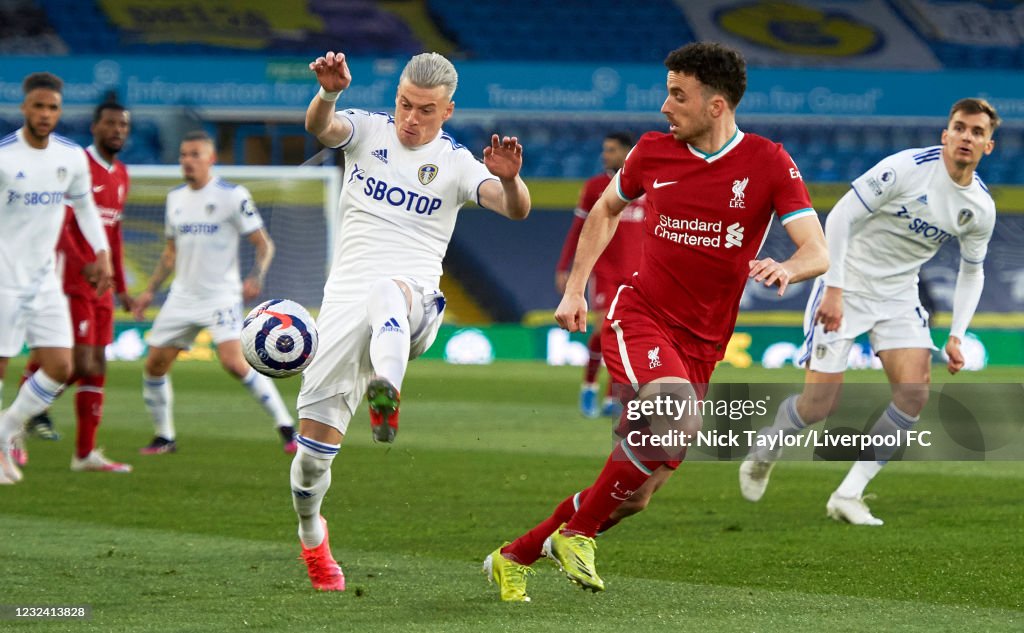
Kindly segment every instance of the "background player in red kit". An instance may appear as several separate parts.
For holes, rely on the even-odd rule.
[[[110,461],[95,446],[96,433],[102,414],[106,368],[105,348],[113,341],[114,297],[110,290],[97,298],[93,282],[95,259],[72,213],[69,208],[57,249],[59,262],[63,262],[64,291],[68,298],[72,320],[74,341],[73,356],[74,373],[69,383],[77,382],[75,404],[77,420],[76,451],[71,463],[72,471],[131,472],[131,465]],[[124,106],[109,101],[95,108],[91,130],[94,142],[86,150],[91,173],[93,197],[100,212],[110,245],[114,276],[114,291],[124,310],[131,310],[132,300],[127,292],[123,265],[121,219],[130,183],[126,166],[115,157],[123,147],[130,129],[130,115]],[[44,434],[47,421],[36,418],[30,424],[37,434]],[[25,372],[30,375],[34,368],[31,363]]]
[[[594,266],[588,285],[589,309],[596,314],[598,323],[603,323],[605,314],[619,286],[630,283],[634,272],[639,269],[643,232],[644,196],[629,203],[620,215],[620,224],[614,235]],[[556,270],[555,281],[558,292],[564,293],[577,243],[587,216],[615,174],[622,166],[634,143],[631,135],[624,132],[613,132],[605,136],[602,148],[602,160],[605,171],[587,180],[582,191],[574,219],[566,238]],[[580,409],[582,414],[592,418],[602,415],[617,417],[622,408],[619,399],[612,394],[614,383],[610,381],[603,405],[599,410],[597,376],[602,360],[601,329],[598,325],[588,342],[590,357],[586,366],[580,392]]]
[[[592,267],[616,229],[621,211],[628,202],[647,193],[643,256],[633,284],[619,290],[606,316],[611,325],[604,343],[606,365],[614,381],[633,387],[643,405],[658,397],[683,405],[703,397],[716,362],[721,359],[734,329],[740,298],[748,278],[784,293],[789,284],[817,276],[829,267],[824,235],[797,167],[779,143],[738,130],[734,114],[746,88],[745,63],[738,52],[714,43],[692,43],[667,55],[667,97],[661,110],[669,121],[669,133],[646,133],[590,213],[583,229],[572,272],[555,318],[569,331],[586,330],[587,307],[583,289]],[[605,588],[594,567],[594,536],[623,515],[619,506],[632,505],[634,512],[643,506],[686,454],[680,447],[639,450],[633,442],[619,441],[595,482],[588,489],[566,498],[546,521],[487,557],[483,570],[499,583],[502,600],[525,600],[527,568],[543,553],[556,562],[573,582],[596,592]],[[773,217],[777,215],[797,248],[789,260],[756,259]],[[649,414],[642,419],[646,434],[669,432],[694,434],[703,422],[698,415],[680,416]]]

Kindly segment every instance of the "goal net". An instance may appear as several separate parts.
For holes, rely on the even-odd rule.
[[[213,173],[224,180],[245,186],[250,192],[277,250],[266,279],[260,301],[271,298],[288,298],[314,309],[319,307],[330,261],[330,239],[336,225],[342,174],[337,167],[311,167],[216,166]],[[128,166],[131,183],[123,219],[125,273],[129,292],[136,295],[144,289],[166,242],[164,235],[165,201],[167,192],[183,183],[180,166],[146,166]],[[243,279],[253,264],[253,248],[243,237],[240,260]],[[162,304],[170,284],[166,282],[153,304]]]

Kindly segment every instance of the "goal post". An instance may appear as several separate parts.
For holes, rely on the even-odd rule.
[[[313,310],[320,306],[335,233],[339,218],[339,200],[341,189],[341,170],[333,166],[214,166],[214,176],[247,187],[277,248],[259,301],[271,298],[289,298]],[[144,288],[164,247],[165,200],[168,190],[183,184],[181,169],[178,165],[129,165],[130,187],[122,222],[126,279],[130,294],[137,294]],[[254,248],[243,238],[240,259],[242,277],[252,268]],[[166,282],[154,303],[161,304],[170,285]]]

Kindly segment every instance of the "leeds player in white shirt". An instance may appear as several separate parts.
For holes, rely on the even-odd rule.
[[[315,589],[343,591],[345,578],[331,554],[320,506],[331,481],[330,469],[354,413],[367,393],[374,440],[393,442],[397,428],[399,396],[408,361],[422,354],[434,340],[443,317],[444,297],[438,290],[441,266],[460,207],[470,200],[514,220],[524,219],[530,211],[529,192],[519,176],[523,151],[516,138],[493,136],[481,163],[440,128],[453,113],[457,74],[450,61],[435,53],[415,55],[403,69],[397,90],[395,115],[349,110],[335,113],[335,100],[353,81],[343,54],[330,52],[310,64],[322,88],[307,109],[306,128],[324,144],[345,152],[345,182],[341,201],[342,217],[318,323],[320,337],[318,353],[304,373],[298,401],[300,428],[290,476],[303,556]]]
[[[993,135],[1000,121],[995,109],[983,99],[966,98],[953,105],[939,146],[906,150],[887,157],[852,183],[852,189],[838,202],[826,220],[826,236],[833,266],[815,285],[804,320],[808,335],[801,361],[807,368],[803,394],[786,399],[780,406],[773,425],[759,431],[765,435],[798,434],[805,426],[824,420],[837,406],[849,351],[856,337],[867,332],[892,387],[892,401],[870,431],[887,437],[912,428],[928,400],[932,346],[927,314],[918,300],[918,271],[947,241],[958,240],[961,258],[954,294],[952,324],[945,350],[951,375],[965,366],[960,344],[980,299],[984,283],[983,264],[996,219],[995,204],[975,170],[982,158],[994,149]],[[875,451],[874,459],[857,461],[826,504],[829,517],[860,525],[882,525],[863,502],[863,491],[896,449]],[[782,451],[755,447],[740,467],[740,490],[746,499],[758,502],[765,490],[772,467]]]
[[[209,329],[222,367],[240,381],[271,416],[282,438],[286,452],[294,452],[294,422],[272,380],[253,370],[243,358],[240,342],[242,303],[259,297],[265,275],[274,256],[274,247],[247,189],[216,177],[212,170],[216,157],[213,141],[204,131],[187,133],[181,144],[179,160],[186,183],[170,191],[166,201],[165,248],[146,289],[136,300],[133,310],[137,319],[141,319],[154,294],[173,271],[175,276],[166,300],[156,318],[148,337],[149,348],[144,371],[144,401],[154,423],[155,437],[149,445],[140,450],[144,455],[174,452],[177,448],[172,409],[173,396],[169,373],[178,353],[190,346],[201,329]],[[255,248],[254,268],[243,283],[239,270],[239,244],[243,235]]]
[[[41,368],[25,381],[10,408],[0,418],[0,484],[17,483],[23,476],[11,456],[12,445],[23,433],[25,421],[47,409],[62,390],[72,371],[72,327],[68,306],[55,265],[55,249],[65,216],[65,203],[72,204],[80,229],[98,256],[93,281],[100,295],[110,286],[112,274],[108,241],[91,193],[91,177],[84,149],[67,139],[53,133],[62,112],[62,80],[49,73],[33,73],[23,81],[23,127],[0,140],[0,284],[0,379],[6,370],[9,357],[19,354],[25,342],[34,353]]]

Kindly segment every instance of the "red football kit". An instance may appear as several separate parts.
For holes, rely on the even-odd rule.
[[[646,193],[647,205],[642,259],[633,283],[620,289],[610,306],[602,335],[606,366],[614,381],[637,388],[658,378],[681,377],[690,381],[698,396],[703,398],[716,361],[722,358],[734,328],[740,299],[749,274],[749,262],[756,258],[775,214],[783,223],[814,214],[807,190],[793,161],[778,143],[738,131],[719,151],[707,155],[665,133],[647,133],[638,141],[616,179],[619,196],[627,202]],[[500,551],[521,564],[532,564],[540,555],[542,541],[563,524],[562,533],[592,537],[616,524],[611,512],[643,485],[659,466],[677,467],[682,455],[656,448],[646,454],[636,453],[625,439],[617,443],[593,486],[563,500],[550,517]],[[626,414],[618,432],[626,438]]]
[[[114,294],[109,291],[101,297],[96,296],[95,290],[81,272],[85,265],[95,260],[95,254],[80,230],[72,210],[68,207],[64,226],[57,247],[58,255],[64,263],[64,290],[69,300],[73,326],[75,344],[97,346],[112,343],[113,337]],[[114,289],[116,293],[124,292],[126,288],[123,268],[121,220],[129,186],[129,177],[125,165],[116,159],[110,166],[99,155],[94,145],[86,149],[92,180],[92,193],[107,232],[114,275]]]
[[[637,387],[659,377],[678,376],[705,387],[734,330],[740,299],[749,274],[749,261],[755,259],[767,235],[774,214],[784,223],[815,213],[797,167],[782,146],[767,139],[738,131],[720,151],[707,155],[665,133],[645,133],[629,156],[615,183],[621,198],[628,201],[646,194],[647,206],[643,255],[633,285],[620,291],[607,315],[610,327],[602,344],[605,350],[619,350],[606,355],[607,368],[617,382]]]
[[[588,285],[590,309],[600,312],[606,311],[619,286],[630,283],[634,272],[638,271],[641,255],[644,230],[645,198],[641,197],[630,202],[621,214],[616,232],[593,268]],[[587,216],[612,179],[612,173],[603,173],[588,179],[583,188],[573,223],[566,238],[557,267],[558,271],[568,271],[572,263],[581,230]]]

